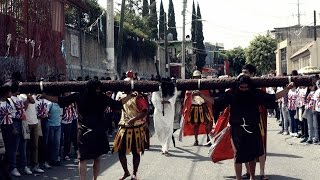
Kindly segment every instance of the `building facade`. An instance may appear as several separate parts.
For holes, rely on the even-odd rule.
[[[276,70],[278,75],[285,73],[290,74],[292,70],[298,70],[306,66],[314,66],[318,67],[320,65],[318,55],[319,49],[319,45],[318,41],[314,36],[314,31],[315,27],[311,26],[290,26],[292,27],[275,28],[272,32],[276,40],[280,41],[277,46],[277,50],[275,51],[276,55]],[[317,37],[319,37],[320,30],[320,26],[316,26]]]

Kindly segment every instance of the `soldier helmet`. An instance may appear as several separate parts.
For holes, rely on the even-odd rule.
[[[193,77],[196,77],[201,76],[201,72],[199,70],[195,70],[193,73]]]

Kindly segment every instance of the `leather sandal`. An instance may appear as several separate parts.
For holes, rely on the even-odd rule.
[[[248,173],[246,173],[242,175],[242,179],[250,179],[250,174]]]
[[[260,175],[260,180],[268,180],[268,177],[265,175]]]
[[[121,177],[120,176],[119,180],[124,180],[131,175],[129,174],[131,173],[126,173]]]

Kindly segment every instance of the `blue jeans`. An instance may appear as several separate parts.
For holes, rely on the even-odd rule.
[[[49,126],[49,143],[50,155],[49,157],[52,162],[54,162],[58,161],[60,145],[61,130],[61,126]]]
[[[71,155],[70,154],[71,138],[72,123],[68,123],[70,124],[61,124],[61,138],[60,145],[64,144],[63,145],[63,152],[61,147],[60,149],[60,156],[61,154],[61,150],[63,153],[63,157]]]
[[[17,153],[19,150],[20,158],[20,163],[21,167],[25,167],[27,165],[26,150],[26,145],[27,141],[24,138],[22,132],[22,121],[19,119],[13,119],[13,125],[15,128],[17,132],[16,134],[12,134],[10,140],[12,140],[14,143],[11,145],[14,146],[9,148],[13,150],[13,153],[10,153],[9,158],[9,169],[11,170],[15,168],[17,168],[16,157],[17,157]]]
[[[307,139],[311,141],[313,140],[317,141],[319,140],[318,127],[317,112],[315,111],[313,112],[312,110],[308,109],[306,109],[308,125],[309,135],[309,139]]]
[[[297,122],[298,120],[294,118],[295,114],[296,114],[296,110],[289,110],[289,114],[291,123],[290,122],[291,128],[291,132],[294,133],[298,133],[298,122]]]

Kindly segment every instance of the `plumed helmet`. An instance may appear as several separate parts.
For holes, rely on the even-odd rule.
[[[134,74],[132,70],[130,70],[126,72],[126,76],[129,78],[133,78]]]
[[[199,70],[195,70],[193,73],[193,77],[201,76],[201,72]]]

